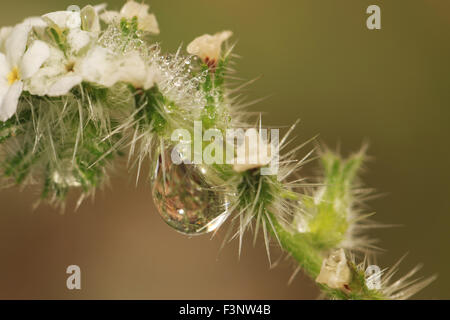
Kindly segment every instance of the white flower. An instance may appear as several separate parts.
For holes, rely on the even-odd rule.
[[[81,19],[80,12],[74,11],[55,11],[57,12],[52,12],[44,15],[43,18],[45,19],[49,19],[60,28],[63,29],[69,28],[67,29],[81,28]]]
[[[118,82],[118,67],[119,63],[117,54],[106,48],[98,46],[94,46],[84,58],[80,60],[76,68],[77,73],[81,75],[85,81],[94,83],[106,87],[110,87]]]
[[[120,12],[112,11],[107,11],[100,15],[100,18],[107,23],[117,22],[124,18],[128,20],[135,18],[137,18],[138,25],[138,29],[144,31],[155,34],[160,34],[158,23],[154,14],[148,13],[149,9],[149,6],[145,4],[140,4],[132,0],[130,0],[123,6]]]
[[[141,57],[138,52],[130,52],[120,59],[119,64],[118,73],[119,81],[128,83],[132,85],[136,88],[147,90],[151,88],[154,84],[159,74],[158,69],[152,65],[148,66]]]
[[[47,27],[47,23],[41,18],[43,17],[28,17],[30,18],[26,18],[23,22],[25,24],[27,24],[34,28],[35,28],[40,31],[40,29]]]
[[[96,9],[89,6],[81,10],[81,24],[75,23],[80,16],[80,12],[64,11],[54,12],[43,16],[44,27],[35,21],[34,26],[39,29],[38,34],[48,27],[54,28],[56,32],[65,33],[61,37],[63,52],[60,46],[51,47],[49,59],[33,77],[25,82],[25,88],[32,94],[42,96],[60,96],[68,94],[75,86],[80,85],[83,81],[106,87],[111,87],[118,82],[130,83],[137,88],[149,89],[154,83],[154,75],[137,52],[122,54],[96,44],[98,33],[83,30],[86,23],[95,31],[98,20]]]
[[[12,117],[16,111],[19,98],[23,89],[23,81],[29,79],[39,70],[42,65],[49,57],[49,48],[47,44],[39,40],[34,41],[27,50],[28,35],[32,25],[25,23],[18,25],[12,29],[5,41],[5,54],[0,53],[0,120],[5,121]]]
[[[52,47],[50,50],[50,56],[47,62],[43,66],[32,78],[25,82],[25,87],[31,94],[43,96],[57,96],[66,95],[74,87],[82,83],[83,79],[83,75],[79,72],[82,61],[98,37],[96,33],[80,29],[84,24],[88,24],[90,29],[97,30],[98,18],[93,7],[87,6],[81,12],[83,19],[81,19],[80,12],[65,11],[54,12],[43,16],[44,25],[37,23],[39,20],[35,21],[34,26],[42,30],[48,27],[54,27],[58,31],[67,30],[67,35],[63,40],[63,44],[66,49],[64,53],[60,48]],[[103,82],[98,84],[103,85]]]
[[[84,55],[79,57],[75,56],[67,58],[59,49],[51,48],[51,55],[48,61],[34,77],[27,82],[27,90],[34,95],[60,96],[68,94],[74,87],[80,84],[84,81],[105,87],[110,87],[117,83],[120,77],[119,62],[119,57],[113,52],[105,48],[98,46],[94,46]]]
[[[12,26],[9,26],[5,27],[1,27],[0,30],[0,52],[5,52],[5,44],[6,40],[12,32],[13,28]],[[44,21],[39,17],[30,17],[25,19],[25,20],[21,23],[25,25],[29,25],[32,27],[39,26],[41,27],[46,25]]]
[[[147,89],[151,88],[154,84],[157,73],[156,69],[152,66],[147,66],[138,52],[131,52],[124,55],[120,55],[102,47],[95,47],[81,62],[78,70],[85,81],[96,83],[107,87],[111,87],[118,82],[123,82],[131,84],[136,88]]]
[[[154,85],[155,72],[153,68],[147,66],[141,57],[136,53],[129,53],[124,56],[101,46],[95,45],[84,56],[72,56],[68,58],[59,50],[55,48],[51,48],[51,54],[49,59],[36,75],[27,82],[27,90],[31,93],[37,95],[60,96],[69,93],[72,88],[80,84],[84,81],[105,87],[111,87],[119,82],[124,82],[129,83],[137,88],[148,89]]]
[[[76,53],[87,46],[90,42],[97,39],[97,32],[100,31],[99,20],[95,10],[92,6],[87,6],[80,11],[82,12],[70,11],[63,11],[53,12],[45,15],[41,18],[47,23],[43,27],[52,27],[56,26],[59,32],[67,31],[67,38],[68,44],[73,53]]]
[[[25,89],[34,95],[45,96],[45,95],[52,96],[59,96],[67,94],[71,89],[82,82],[82,77],[74,72],[74,68],[76,63],[75,57],[73,61],[65,57],[63,52],[51,46],[50,51],[50,57],[38,72],[31,78],[25,82]]]
[[[350,283],[351,279],[351,272],[346,259],[345,253],[343,249],[338,249],[331,253],[329,257],[324,259],[322,265],[320,272],[316,280],[317,283],[324,284],[331,288],[336,289],[342,289],[347,290],[346,286]]]
[[[189,54],[196,55],[209,65],[215,65],[221,54],[221,49],[223,42],[229,39],[232,35],[232,31],[224,31],[212,35],[206,34],[195,39],[188,45],[187,50]]]
[[[267,165],[271,162],[272,158],[271,153],[271,147],[258,133],[256,129],[248,129],[245,135],[246,137],[242,144],[237,147],[237,157],[235,161],[236,162],[233,166],[233,170],[237,172],[244,172],[249,170],[263,167]]]

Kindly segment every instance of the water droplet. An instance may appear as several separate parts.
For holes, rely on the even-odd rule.
[[[96,28],[99,28],[99,24],[97,15],[95,10],[93,6],[88,5],[82,9],[80,13],[81,19],[81,25],[83,30],[88,31],[95,31]]]
[[[214,231],[225,221],[229,214],[229,197],[225,191],[218,188],[209,182],[212,174],[204,167],[192,164],[177,164],[172,161],[170,152],[166,152],[159,156],[155,169],[154,176],[152,182],[152,192],[155,205],[160,215],[167,224],[179,232],[189,235],[196,235],[203,234]]]

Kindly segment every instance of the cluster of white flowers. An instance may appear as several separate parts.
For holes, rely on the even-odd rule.
[[[79,11],[60,11],[46,14],[41,17],[32,17],[13,27],[4,27],[0,29],[0,121],[5,121],[12,117],[16,112],[20,96],[24,91],[33,95],[54,97],[66,95],[75,87],[85,82],[104,87],[110,87],[119,82],[129,83],[137,88],[148,89],[153,86],[157,72],[148,61],[146,61],[138,51],[119,52],[100,44],[101,26],[100,19],[106,23],[119,25],[125,23],[145,34],[158,34],[159,30],[155,16],[148,13],[149,6],[128,0],[120,12],[104,11],[105,6],[88,6]]]

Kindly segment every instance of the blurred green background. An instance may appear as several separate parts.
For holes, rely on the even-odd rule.
[[[365,139],[370,142],[371,159],[363,176],[365,184],[386,195],[369,203],[368,211],[377,211],[376,220],[388,224],[401,224],[401,227],[375,230],[372,234],[381,239],[379,245],[387,250],[379,256],[378,265],[388,267],[408,251],[399,274],[404,274],[418,263],[425,263],[419,276],[439,275],[438,279],[415,297],[429,299],[450,299],[450,213],[449,200],[450,160],[449,156],[450,84],[450,2],[446,0],[398,0],[394,1],[364,0],[303,0],[261,1],[153,0],[150,4],[160,23],[161,33],[159,39],[165,51],[174,51],[181,43],[185,45],[198,35],[229,29],[233,30],[237,41],[236,53],[243,57],[235,61],[238,76],[247,79],[262,77],[246,91],[249,99],[268,98],[249,109],[267,113],[263,119],[267,125],[286,126],[301,118],[301,124],[296,131],[300,143],[320,133],[320,140],[332,147],[339,145],[344,154],[357,150]],[[141,183],[135,190],[133,177],[123,169],[117,173],[110,188],[98,193],[95,203],[85,203],[77,213],[69,210],[63,215],[45,205],[33,211],[30,206],[37,196],[37,190],[28,189],[21,193],[15,189],[0,192],[0,298],[39,298],[212,299],[315,299],[318,293],[313,282],[300,274],[289,287],[287,282],[293,270],[293,263],[288,261],[270,271],[262,242],[253,249],[248,238],[242,256],[238,259],[236,242],[219,252],[221,237],[212,240],[207,236],[189,239],[173,231],[161,221],[154,209],[147,184]],[[18,0],[0,2],[0,25],[16,24],[26,17],[64,9],[73,4],[84,6],[88,1],[60,0]],[[82,272],[82,291],[67,291],[65,268],[71,264],[80,265]],[[365,27],[366,9],[371,3],[380,5],[382,12],[382,30],[370,31]],[[123,1],[111,0],[109,8],[119,9]],[[274,245],[274,258],[279,255]]]

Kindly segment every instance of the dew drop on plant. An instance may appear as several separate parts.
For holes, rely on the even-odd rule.
[[[95,23],[98,23],[96,19],[96,14],[95,10],[92,6],[88,5],[81,10],[80,14],[82,26],[82,29],[86,31],[92,31],[97,27]]]
[[[170,152],[164,152],[159,158],[156,165],[152,182],[152,193],[155,205],[159,213],[165,222],[177,231],[189,235],[199,235],[214,231],[225,221],[229,214],[229,198],[224,190],[220,190],[208,181],[211,175],[204,166],[191,164],[177,164],[172,161]]]

